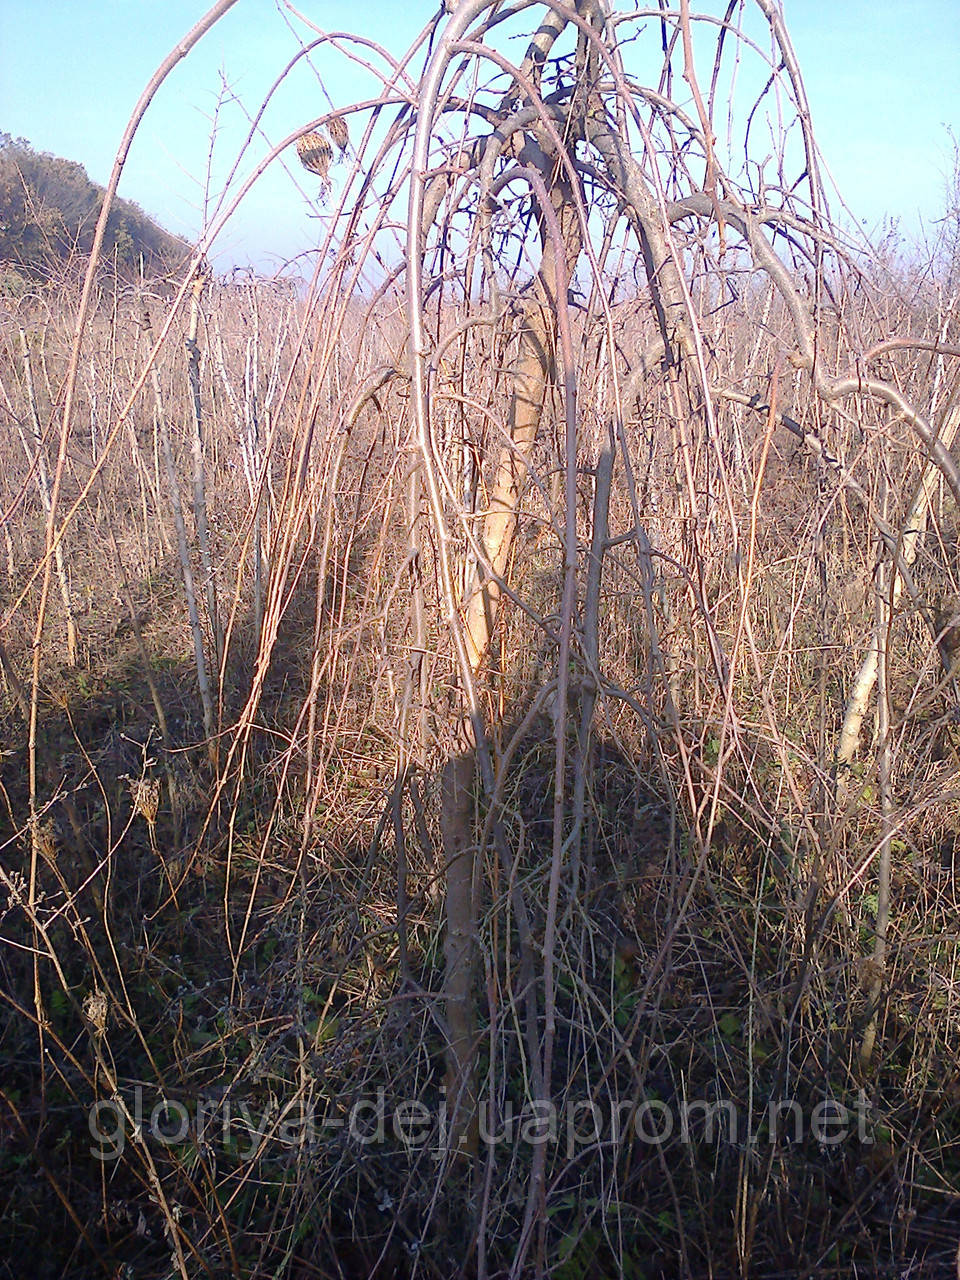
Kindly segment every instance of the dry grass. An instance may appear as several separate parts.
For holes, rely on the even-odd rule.
[[[198,316],[199,383],[188,379],[189,307],[150,291],[103,291],[89,314],[73,394],[71,430],[58,456],[77,300],[54,290],[6,307],[0,348],[5,546],[2,727],[0,1221],[8,1260],[29,1246],[37,1275],[454,1276],[469,1252],[475,1272],[551,1276],[948,1275],[959,1241],[956,694],[931,630],[935,609],[956,593],[955,510],[942,480],[913,575],[918,595],[885,612],[877,599],[878,524],[899,531],[929,458],[896,408],[861,389],[831,403],[792,357],[798,341],[788,303],[754,259],[735,289],[715,243],[673,224],[693,285],[686,322],[700,355],[630,380],[658,343],[639,251],[586,226],[596,257],[585,303],[570,315],[577,400],[576,471],[564,471],[564,387],[553,377],[533,453],[495,637],[477,686],[494,771],[474,786],[477,1069],[487,1133],[520,1116],[513,1137],[482,1143],[472,1169],[445,1147],[444,869],[440,765],[457,752],[462,689],[440,558],[466,583],[505,425],[531,257],[491,293],[463,287],[483,246],[480,208],[451,180],[426,247],[447,288],[425,291],[433,459],[442,481],[443,531],[428,510],[407,353],[410,298],[375,258],[391,199],[359,192],[394,182],[390,146],[350,123],[351,166],[323,268],[306,293],[276,281],[206,282]],[[951,324],[942,259],[916,288],[894,262],[868,280],[836,250],[828,264],[789,263],[795,285],[819,293],[818,376],[839,380],[879,342],[902,338],[870,367],[939,430],[953,410],[957,384]],[[880,618],[887,720],[870,710],[853,764],[836,762],[846,700]],[[613,450],[594,671],[587,619],[598,475]],[[541,1199],[529,1197],[547,1012],[557,1137],[546,1144]],[[64,600],[43,576],[53,528],[61,537],[80,649],[69,665]],[[529,199],[504,195],[494,236],[502,259],[529,227]],[[687,1103],[735,1106],[741,1132],[712,1139],[695,1107],[688,1141],[678,1120]],[[847,1107],[856,1121],[842,1143],[818,1142],[810,1117],[827,1101]],[[193,582],[192,624],[162,440],[165,422]],[[27,334],[42,441],[13,431],[31,420],[17,327]],[[576,531],[575,605],[564,594],[566,522]],[[571,636],[566,709],[555,704],[564,626]],[[58,487],[52,523],[40,492],[38,449]],[[889,922],[882,926],[878,867],[885,850],[891,865]],[[425,1141],[408,1143],[392,1123],[401,1102]],[[198,635],[214,720],[205,726],[194,635]],[[661,1143],[642,1138],[665,1114],[678,1124]],[[208,530],[203,547],[194,499],[200,478]],[[407,158],[412,136],[397,124],[392,144]],[[458,250],[441,252],[441,222]]]

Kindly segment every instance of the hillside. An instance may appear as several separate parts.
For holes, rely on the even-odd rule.
[[[0,132],[0,290],[17,293],[27,281],[57,277],[78,256],[90,253],[104,189],[89,178],[81,164],[34,150],[26,140]],[[115,264],[121,275],[143,272],[151,275],[165,271],[182,259],[188,248],[184,241],[167,233],[132,202],[118,198],[111,211],[103,252],[104,260]]]

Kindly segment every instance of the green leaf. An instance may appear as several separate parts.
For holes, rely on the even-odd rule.
[[[718,1021],[718,1027],[722,1035],[727,1039],[732,1039],[738,1037],[741,1031],[742,1025],[738,1016],[732,1012],[726,1012]]]

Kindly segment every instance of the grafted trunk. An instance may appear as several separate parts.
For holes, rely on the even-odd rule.
[[[502,587],[518,527],[520,502],[540,424],[548,383],[554,375],[558,287],[563,289],[580,251],[579,221],[568,188],[558,181],[550,191],[563,239],[562,252],[568,261],[558,269],[556,240],[546,234],[539,278],[522,314],[518,352],[513,371],[508,440],[501,445],[482,533],[482,544],[486,565],[480,564],[464,600],[465,628],[470,668],[477,675],[488,652],[503,592]],[[443,772],[442,815],[446,877],[446,1013],[450,1038],[447,1072],[450,1147],[474,1155],[477,1143],[475,1055],[478,1038],[473,992],[477,914],[474,890],[473,784],[477,769],[477,728],[465,715],[460,726],[461,752],[448,762]]]
[[[442,823],[446,887],[445,1002],[449,1036],[447,1067],[448,1138],[452,1150],[475,1155],[478,1140],[475,1056],[478,1037],[473,991],[475,967],[476,906],[474,888],[475,839],[473,787],[477,769],[477,728],[466,714],[459,727],[460,751],[445,764],[442,780]],[[540,422],[548,378],[551,371],[549,313],[538,297],[532,297],[525,306],[514,375],[509,428],[510,440],[502,445],[483,529],[482,545],[490,570],[479,565],[465,596],[465,632],[471,671],[477,675],[488,651],[502,595],[500,581],[505,574],[517,528],[520,497]]]
[[[584,136],[589,87],[597,78],[596,56],[580,35],[577,57],[581,86],[559,131],[546,126],[547,116],[533,119],[525,132],[529,143],[516,157],[525,163],[539,212],[542,253],[540,269],[522,310],[517,353],[511,375],[511,397],[506,440],[500,445],[480,537],[482,554],[459,602],[464,644],[471,680],[479,674],[488,653],[496,623],[519,520],[520,503],[539,429],[548,385],[554,377],[559,308],[566,305],[567,285],[582,249],[582,232],[579,210],[561,148],[571,157],[575,140]],[[459,728],[460,750],[444,768],[442,788],[447,930],[445,992],[449,1039],[447,1066],[448,1108],[453,1108],[448,1136],[451,1149],[474,1154],[478,1140],[475,1054],[478,1038],[473,991],[478,908],[475,899],[474,782],[482,729],[475,706],[472,718],[464,709]],[[551,47],[568,22],[567,16],[551,11],[532,40],[516,83],[521,101],[531,102],[530,88],[538,93],[543,65]],[[595,0],[578,0],[577,12],[600,19]]]
[[[504,578],[519,520],[519,501],[540,423],[547,384],[553,365],[551,354],[556,326],[553,298],[548,292],[546,298],[533,297],[526,304],[521,323],[518,358],[512,375],[513,388],[510,413],[509,442],[502,446],[483,528],[482,545],[490,566],[489,572],[480,565],[466,601],[466,626],[471,666],[477,672],[488,650],[502,594],[500,580]],[[541,270],[541,280],[554,281],[553,253],[548,245]]]

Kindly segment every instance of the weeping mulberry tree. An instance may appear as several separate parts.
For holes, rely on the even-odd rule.
[[[447,757],[442,784],[448,1093],[454,1146],[475,1155],[479,1056],[495,1009],[480,1011],[478,973],[491,974],[491,875],[516,935],[529,1090],[546,1107],[564,1093],[570,1058],[558,1072],[558,986],[579,901],[594,718],[635,714],[646,760],[672,763],[669,787],[689,832],[683,893],[653,955],[644,993],[649,994],[734,792],[769,822],[772,797],[757,779],[755,733],[772,745],[784,785],[802,811],[809,962],[818,911],[830,822],[843,809],[849,765],[886,641],[892,599],[908,587],[929,653],[941,629],[913,581],[917,511],[937,483],[960,499],[950,420],[940,429],[897,377],[878,368],[882,346],[861,354],[847,326],[858,277],[849,250],[831,222],[802,78],[778,5],[762,0],[711,14],[679,8],[616,12],[602,0],[548,0],[520,58],[510,35],[531,19],[484,0],[461,0],[441,23],[408,117],[409,189],[405,258],[412,424],[419,464],[410,486],[408,516],[415,579],[428,561],[450,651],[445,703],[427,705]],[[769,696],[754,624],[766,463],[773,437],[791,437],[815,469],[824,511],[810,557],[823,577],[830,505],[852,504],[883,567],[874,635],[836,740],[843,698],[821,686],[821,725],[810,750],[813,780],[791,761],[781,706]],[[538,879],[525,883],[499,810],[512,741],[501,740],[503,709],[523,686],[525,703],[553,718],[549,840]],[[645,677],[626,689],[604,667],[609,645],[605,565],[612,548],[632,585]],[[892,485],[878,503],[868,450],[864,479],[850,459],[852,422],[888,415],[903,425],[912,474],[907,493]],[[547,1148],[535,1148],[514,1275],[548,1219]],[[890,881],[889,832],[880,838],[878,906],[870,994],[874,1010],[881,993]],[[526,557],[534,544],[550,564],[553,593],[533,601]],[[880,714],[881,807],[890,824],[889,722]],[[686,672],[675,650],[679,618],[703,647]],[[668,488],[652,496],[650,464],[637,454],[637,419]],[[479,365],[494,371],[484,405],[472,400],[468,384]],[[404,743],[413,759],[430,754],[429,734]],[[704,707],[719,717],[704,761]],[[451,393],[440,374],[452,359],[462,381]],[[622,527],[610,535],[611,492]],[[860,1050],[869,1063],[873,1031]]]
[[[209,651],[221,692],[205,699],[192,794],[204,802],[153,918],[217,910],[227,946],[205,960],[224,1065],[213,1064],[202,1035],[171,1056],[178,1068],[271,1090],[339,1127],[312,1146],[266,1124],[246,1166],[219,1166],[202,1150],[162,1160],[133,1143],[126,1156],[163,1216],[183,1276],[193,1254],[242,1274],[234,1233],[258,1242],[251,1273],[423,1266],[433,1274],[634,1275],[651,1255],[663,1274],[780,1273],[802,1253],[811,1275],[856,1240],[879,1270],[857,1162],[786,1144],[766,1105],[869,1095],[947,1187],[952,1156],[932,1121],[930,1064],[948,1061],[955,1010],[904,1029],[888,997],[909,985],[919,1008],[950,971],[917,977],[929,909],[916,865],[956,834],[952,730],[960,612],[954,559],[960,478],[950,450],[957,428],[953,288],[909,283],[832,220],[798,61],[774,0],[616,9],[606,0],[448,0],[401,59],[367,38],[311,31],[279,80],[315,65],[321,105],[230,186],[272,103],[264,101],[225,187],[240,201],[271,163],[300,156],[321,235],[310,289],[274,308],[256,283],[194,296],[187,332],[192,423],[211,442],[200,556],[210,604],[188,611],[198,674]],[[223,207],[148,340],[83,489],[64,513],[92,263],[67,374],[46,533],[29,691],[5,643],[0,658],[30,727],[30,821],[41,815],[38,710],[51,575],[99,483],[123,485],[123,468],[107,468],[232,207]],[[350,1105],[385,1089],[426,1106],[432,1147],[341,1142]],[[692,1099],[712,1134],[714,1104],[733,1107],[738,1132],[725,1146],[691,1144],[688,1128],[648,1131]],[[357,103],[322,101],[328,58],[377,76],[375,91]],[[36,943],[53,831],[35,821],[27,917]],[[121,1093],[106,1021],[97,1015],[93,1091]],[[221,0],[150,82],[115,168],[162,77],[231,5]],[[124,971],[105,917],[97,971],[124,989]],[[270,1229],[254,1232],[243,1215],[263,1189]],[[160,801],[148,813],[150,857],[164,852]],[[37,1036],[44,1038],[39,959],[33,967]],[[916,1219],[913,1178],[902,1183],[904,1224]],[[179,518],[176,544],[188,564],[190,531]]]

